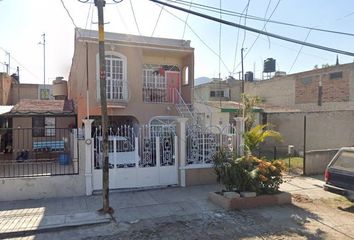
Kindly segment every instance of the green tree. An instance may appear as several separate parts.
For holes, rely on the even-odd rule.
[[[264,142],[267,138],[272,138],[278,141],[282,141],[282,138],[280,133],[276,131],[267,129],[266,128],[270,125],[266,124],[264,125],[258,125],[245,132],[244,135],[245,152],[249,155],[250,153],[251,155],[254,150],[258,149],[260,144]]]
[[[243,101],[245,114],[244,118],[245,116],[244,122],[245,120],[245,131],[249,131],[252,127],[254,125],[255,119],[254,107],[261,102],[261,99],[257,96],[251,96],[244,94],[243,97]]]

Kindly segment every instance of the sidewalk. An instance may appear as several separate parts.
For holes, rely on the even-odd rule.
[[[56,230],[76,226],[107,223],[111,221],[111,216],[98,214],[97,210],[102,207],[102,195],[89,196],[31,200],[4,202],[0,202],[0,239],[5,237],[14,236],[19,236],[36,233],[44,231]],[[115,192],[110,194],[110,205],[115,211],[112,217],[119,222],[135,222],[139,220],[153,218],[175,215],[186,215],[198,213],[205,211],[220,209],[207,200],[208,192],[220,189],[218,185],[208,185],[206,186],[201,186],[182,188],[177,187],[151,190],[126,192]]]
[[[323,190],[324,180],[322,179],[324,179],[323,175],[309,176],[303,176],[285,175],[283,179],[284,181],[280,188],[281,191],[285,191],[291,193],[292,195],[297,194],[305,195],[312,199],[331,198],[336,198],[339,196],[337,195]]]
[[[0,202],[0,239],[7,236],[19,236],[25,234],[31,234],[43,231],[51,231],[76,226],[81,226],[93,224],[107,223],[111,221],[111,216],[98,214],[96,211],[102,207],[102,195],[95,195],[93,196],[88,196],[65,198],[45,199],[7,202]],[[115,211],[112,217],[119,223],[125,222],[132,223],[142,220],[162,217],[192,215],[221,209],[207,200],[209,192],[220,190],[221,186],[217,185],[206,185],[182,188],[178,187],[140,191],[122,192],[115,192],[110,194],[110,205]],[[311,199],[337,197],[337,195],[327,192],[322,189],[323,182],[319,178],[296,176],[285,176],[284,182],[281,186],[281,190],[296,194],[306,195]]]

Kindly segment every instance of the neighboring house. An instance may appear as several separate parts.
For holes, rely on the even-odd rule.
[[[258,96],[266,103],[276,106],[293,107],[305,111],[342,109],[343,110],[354,109],[354,63],[338,65],[287,75],[274,77],[268,80],[248,82],[245,85],[245,93],[254,96]]]
[[[12,119],[11,124],[9,128],[11,132],[7,133],[12,135],[11,140],[11,144],[12,149],[20,151],[25,150],[32,151],[36,147],[34,142],[45,141],[62,141],[64,136],[62,131],[76,126],[76,116],[74,110],[72,101],[64,100],[34,100],[26,99],[21,101],[14,106],[10,112],[5,114],[5,116]]]
[[[242,115],[242,104],[232,101],[207,101],[205,102],[195,102],[194,106],[197,112],[199,112],[198,116],[201,122],[205,126],[219,126],[221,127],[229,125],[230,123],[234,123],[234,118]]]
[[[10,76],[6,73],[0,73],[0,105],[7,105],[9,104],[10,92],[12,80],[11,76]]]
[[[115,126],[125,125],[136,126],[143,124],[148,124],[150,120],[157,116],[179,116],[176,106],[177,101],[192,104],[192,94],[194,74],[194,50],[190,45],[190,41],[148,37],[105,32],[105,41],[107,103],[110,125]],[[95,119],[98,125],[100,121],[101,112],[100,97],[100,82],[98,48],[98,31],[76,29],[75,36],[75,49],[69,79],[69,98],[74,101],[77,114],[77,120],[79,124],[88,116]]]
[[[241,97],[241,81],[234,79],[230,77],[226,80],[219,79],[214,77],[211,82],[201,84],[194,87],[194,96],[196,102],[213,101],[240,101]]]
[[[250,82],[246,82],[245,89],[246,94],[254,96],[259,96],[264,102],[260,105],[263,110],[261,122],[271,124],[275,130],[279,131],[283,136],[284,141],[280,143],[269,142],[265,145],[271,149],[276,145],[286,151],[288,145],[294,145],[297,151],[303,151],[304,145],[304,116],[307,116],[306,140],[306,150],[313,150],[335,148],[354,145],[354,129],[352,125],[354,110],[354,63],[338,65],[282,76],[274,77],[268,80]]]
[[[11,92],[10,103],[14,105],[19,102],[23,99],[33,99],[48,100],[52,100],[54,99],[53,94],[53,85],[33,84],[29,84],[19,83],[13,82],[12,86],[11,87]]]

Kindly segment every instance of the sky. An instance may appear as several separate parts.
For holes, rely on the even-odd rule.
[[[232,74],[236,79],[241,68],[240,58],[241,47],[245,48],[244,55],[244,71],[254,71],[257,79],[262,77],[263,61],[267,58],[275,58],[277,70],[292,73],[314,69],[314,65],[335,64],[337,54],[307,47],[303,47],[299,55],[300,45],[262,36],[222,24],[220,33],[220,24],[215,22],[165,7],[161,11],[161,6],[147,0],[124,0],[120,3],[114,4],[112,0],[106,0],[107,4],[104,10],[105,18],[105,30],[111,32],[179,39],[191,40],[191,45],[195,50],[195,77],[219,77],[219,72],[222,79]],[[0,71],[6,71],[4,63],[8,61],[8,51],[10,55],[10,63],[11,73],[15,72],[18,65],[20,69],[20,78],[23,83],[44,83],[43,64],[43,45],[38,44],[42,39],[42,34],[46,33],[46,84],[51,83],[57,75],[68,79],[74,48],[74,25],[62,4],[60,0],[0,0]],[[354,33],[354,1],[350,0],[333,1],[328,0],[192,0],[193,3],[202,4],[224,9],[242,13],[250,3],[246,14],[268,19],[301,25],[338,31]],[[265,27],[266,31],[288,37],[350,52],[354,52],[353,36],[325,33],[275,24],[268,22]],[[97,30],[97,11],[93,4],[82,3],[77,0],[63,0],[77,27]],[[256,21],[232,16],[222,15],[222,19],[263,30],[265,22]],[[346,63],[353,62],[354,58],[349,56],[339,55],[339,63]],[[220,18],[220,13],[209,12],[192,7],[191,9]],[[133,12],[137,18],[135,23]]]

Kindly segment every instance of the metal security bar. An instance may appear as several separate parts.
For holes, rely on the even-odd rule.
[[[72,129],[64,128],[7,128],[5,129],[0,129],[0,178],[34,177],[41,176],[68,175],[79,174],[79,169],[78,152],[73,150],[77,148],[77,131],[72,131]]]

